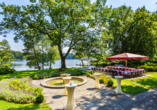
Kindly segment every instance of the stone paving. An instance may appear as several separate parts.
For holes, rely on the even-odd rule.
[[[117,95],[116,96],[115,91],[113,88],[109,88],[102,84],[100,89],[95,89],[93,88],[95,84],[95,80],[87,77],[88,80],[87,83],[81,86],[76,87],[74,96],[75,100],[77,106],[76,106],[75,110],[157,110],[157,88],[152,89],[148,91],[138,94],[134,96],[130,95],[131,94],[124,93],[121,95]],[[62,96],[64,89],[54,89],[42,87],[44,96],[45,96],[46,102],[51,108],[51,110],[64,110],[65,107],[67,102],[67,96]],[[40,82],[43,80],[33,80],[33,84],[36,85],[40,86]]]

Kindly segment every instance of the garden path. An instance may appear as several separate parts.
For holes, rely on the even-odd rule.
[[[92,79],[87,77],[88,80],[87,83],[81,86],[76,87],[74,96],[75,98],[76,106],[75,110],[150,110],[156,110],[157,106],[156,101],[157,103],[157,88],[152,89],[136,95],[135,96],[129,95],[131,94],[124,93],[121,95],[117,95],[116,96],[115,91],[113,88],[109,88],[102,84],[100,89],[95,89],[93,88],[95,84],[95,80]],[[62,110],[65,108],[67,101],[67,96],[62,96],[64,89],[54,89],[42,87],[43,89],[43,93],[45,97],[46,101],[46,103],[50,106],[52,110]],[[40,82],[43,80],[33,80],[33,84],[39,86],[40,86]]]

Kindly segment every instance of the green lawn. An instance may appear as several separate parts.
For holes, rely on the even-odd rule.
[[[8,102],[6,101],[0,100],[0,110],[50,110],[50,108],[47,104],[41,105],[43,104],[33,104],[35,103],[29,104],[21,104],[12,102]],[[26,77],[33,75],[35,73],[46,72],[47,70],[39,70],[41,71],[37,70],[33,70],[31,71],[18,71],[14,73],[2,75],[0,75],[0,81],[4,81],[12,77],[15,77],[16,75],[17,78]],[[49,71],[56,71],[56,69],[52,69],[54,70],[48,70]]]
[[[0,75],[0,81],[4,81],[16,76],[16,78],[26,77],[30,77],[35,74],[44,73],[57,74],[58,76],[62,73],[70,73],[72,75],[78,75],[83,72],[85,71],[83,71],[81,72],[81,70],[77,70],[76,68],[71,68],[69,69],[65,69],[65,71],[58,71],[58,69],[44,70],[39,70],[23,71],[18,71],[14,73],[2,75]],[[21,104],[10,102],[5,101],[1,100],[0,101],[0,110],[50,110],[50,108],[46,103],[45,105],[39,104]]]
[[[153,76],[143,77],[145,78],[140,78],[132,80],[122,79],[121,85],[122,87],[122,91],[130,94],[135,95],[142,92],[146,91],[153,88],[157,87],[157,72],[152,72],[154,73],[149,72],[145,74],[148,74]],[[9,102],[1,100],[0,101],[0,110],[50,110],[49,106],[45,104],[46,105],[38,104],[21,104]],[[66,69],[66,71],[59,72],[58,69],[45,70],[41,70],[23,71],[18,71],[14,73],[10,74],[2,75],[0,75],[0,80],[4,80],[3,81],[16,76],[18,78],[24,77],[31,76],[36,73],[46,72],[50,72],[52,75],[55,72],[60,73],[58,74],[65,73],[75,73],[80,72],[73,68],[71,69]],[[114,83],[113,88],[116,88],[117,85],[116,80],[117,79],[113,79]],[[137,85],[141,84],[140,85],[140,86]],[[148,88],[143,88],[146,87]]]
[[[21,104],[10,102],[5,101],[1,100],[0,101],[0,110],[50,110],[50,107],[48,105],[44,104],[43,105],[41,104]]]
[[[14,73],[2,75],[0,75],[0,81],[8,79],[16,76],[18,78],[25,77],[29,77],[36,73],[44,72],[51,71],[56,71],[56,69],[53,69],[49,70],[37,70],[23,71],[17,71]]]
[[[2,75],[0,75],[0,81],[5,81],[3,80],[9,79],[16,76],[16,78],[26,77],[30,77],[34,75],[34,74],[47,73],[52,74],[50,75],[56,74],[54,75],[60,76],[60,74],[64,73],[68,73],[74,76],[77,75],[78,75],[83,72],[84,74],[89,73],[84,71],[79,70],[76,68],[68,68],[66,69],[64,70],[66,71],[60,71],[57,69],[42,70],[37,70],[23,71],[18,71],[14,73]]]
[[[123,79],[121,82],[122,91],[130,94],[135,95],[142,92],[146,91],[153,88],[157,87],[157,72],[152,72],[154,73],[148,72],[149,73],[145,73],[153,76],[143,77],[145,78],[140,78],[132,80]],[[116,88],[117,84],[116,79],[113,79],[114,83],[113,88]],[[140,86],[137,85],[141,84],[140,85]],[[143,88],[146,87],[148,88]]]

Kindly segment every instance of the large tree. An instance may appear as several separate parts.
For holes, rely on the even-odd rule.
[[[109,32],[109,33],[113,35],[113,39],[109,41],[109,44],[111,48],[111,53],[114,54],[112,55],[121,53],[126,52],[130,52],[127,49],[131,47],[127,44],[131,41],[128,38],[128,33],[127,33],[131,24],[133,20],[133,17],[134,13],[132,9],[130,8],[132,7],[128,7],[124,5],[123,6],[116,8],[112,9],[112,11],[111,16],[110,16],[108,21],[109,23],[109,28],[108,26]]]
[[[37,3],[33,3],[37,1],[35,0],[30,0],[33,4],[25,6],[10,5],[6,6],[4,3],[0,4],[0,8],[1,6],[3,10],[4,11],[0,13],[5,16],[3,20],[0,24],[0,31],[2,31],[6,29],[13,30],[14,30],[15,36],[15,41],[18,41],[20,39],[24,40],[27,35],[28,37],[28,31],[34,31],[35,33],[39,33],[48,36],[50,41],[54,43],[54,45],[57,45],[61,60],[61,67],[64,68],[66,67],[65,62],[65,60],[67,56],[72,49],[75,49],[75,46],[81,41],[86,41],[87,34],[88,34],[87,30],[90,28],[95,27],[95,25],[105,25],[107,20],[108,14],[111,10],[107,7],[105,7],[106,0],[96,0],[96,2],[92,4],[89,0],[39,0],[39,2]],[[68,47],[68,51],[64,56],[63,54],[63,49],[64,47]]]
[[[155,13],[151,13],[148,11],[143,7],[136,10],[135,13],[131,10],[131,7],[128,7],[124,5],[122,7],[116,8],[112,10],[112,13],[109,19],[109,31],[113,36],[113,40],[110,40],[109,44],[110,44],[112,54],[114,55],[117,54],[127,52],[145,55],[149,56],[151,59],[156,54],[157,36],[156,37],[157,31],[156,15]]]
[[[157,50],[156,46],[157,46],[157,15],[156,13],[151,13],[144,8],[146,7],[143,7],[136,10],[134,15],[133,17],[133,21],[130,26],[129,29],[128,34],[129,38],[128,36],[129,43],[127,44],[130,45],[130,48],[128,48],[128,52],[129,51],[133,53],[137,53],[149,56],[151,60],[156,54]]]

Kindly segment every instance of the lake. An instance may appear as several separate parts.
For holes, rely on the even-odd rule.
[[[11,63],[14,64],[14,67],[12,67],[18,71],[25,70],[38,70],[33,68],[35,67],[30,68],[27,66],[26,65],[28,61],[26,60],[18,60]],[[76,66],[76,64],[81,64],[81,61],[77,59],[66,59],[66,67],[68,68],[75,67],[79,67],[81,66]],[[54,65],[53,63],[51,67],[54,68],[60,68],[61,66],[61,60],[57,60]],[[49,66],[45,66],[44,69],[49,68]],[[87,61],[84,61],[84,64],[87,64]]]

